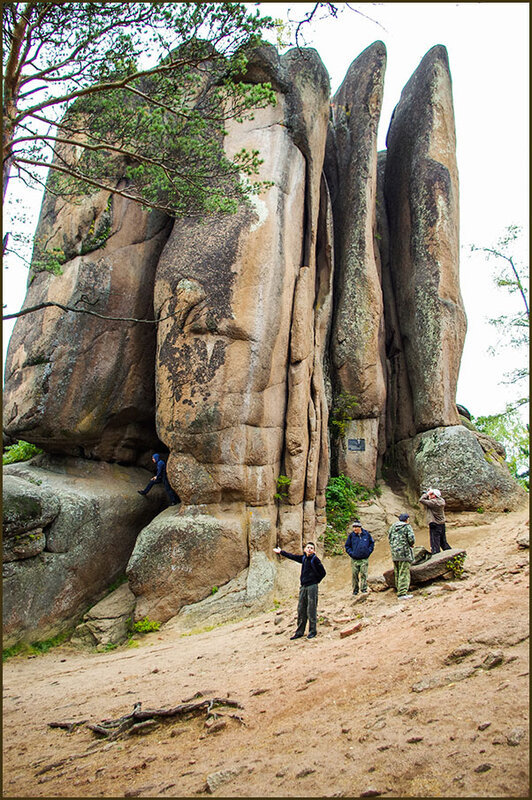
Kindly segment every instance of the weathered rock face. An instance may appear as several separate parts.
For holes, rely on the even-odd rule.
[[[382,42],[376,42],[368,48],[352,63],[342,84],[332,101],[332,118],[330,123],[325,168],[332,194],[335,236],[335,304],[331,343],[331,358],[333,369],[334,404],[341,393],[355,396],[358,404],[353,414],[357,422],[348,427],[347,434],[338,444],[336,470],[365,485],[374,486],[378,455],[384,452],[379,446],[379,422],[385,411],[386,398],[382,291],[376,243],[377,131],[381,110],[387,50]],[[364,441],[365,449],[350,450],[346,442],[353,439]]]
[[[389,229],[389,264],[405,358],[412,395],[415,432],[459,423],[456,408],[456,388],[466,325],[458,278],[459,250],[458,178],[452,93],[447,51],[439,45],[429,51],[404,89],[393,115],[388,134],[384,190]]]
[[[70,640],[72,644],[103,649],[110,644],[122,644],[127,638],[131,619],[136,603],[136,598],[129,588],[128,584],[124,583],[88,611],[83,617],[84,622],[77,626]]]
[[[139,532],[160,508],[164,500],[153,491],[146,497],[139,497],[136,488],[146,482],[146,471],[75,459],[60,459],[41,456],[28,463],[11,465],[4,468],[7,490],[4,523],[8,532],[4,545],[3,598],[4,637],[6,646],[22,639],[30,641],[52,635],[66,628],[85,611],[88,605],[98,599],[109,584],[124,571]],[[28,551],[27,546],[33,541],[39,544],[38,552]]]
[[[421,493],[430,485],[440,488],[448,510],[475,510],[482,508],[495,511],[512,510],[526,502],[528,496],[524,489],[512,478],[497,443],[489,437],[469,430],[462,425],[439,428],[419,434],[414,438],[398,443],[396,447],[396,466],[398,474],[410,488],[413,501],[417,501]]]
[[[137,597],[135,620],[146,616],[164,622],[174,615],[183,605],[200,600],[212,593],[212,588],[225,584],[248,565],[247,542],[247,532],[244,526],[245,514],[221,515],[217,519],[211,514],[183,515],[171,506],[156,517],[140,534],[127,567],[129,586]]]
[[[136,463],[143,453],[159,444],[154,424],[154,393],[155,325],[110,320],[82,313],[66,312],[54,306],[17,319],[6,360],[4,396],[4,428],[10,436],[30,441],[52,452],[125,463]],[[45,302],[55,302],[75,308],[79,303],[104,316],[131,319],[153,319],[153,286],[156,263],[169,231],[169,220],[158,213],[148,213],[135,203],[101,191],[82,200],[79,206],[46,194],[36,235],[32,269],[24,309]],[[37,270],[43,240],[50,253],[55,248],[63,251],[66,259],[60,276]]]
[[[170,451],[167,474],[192,516],[199,505],[215,518],[232,517],[236,508],[245,524],[237,524],[233,539],[240,549],[248,537],[250,551],[273,546],[278,525],[280,542],[300,546],[303,535],[315,535],[316,509],[324,509],[324,474],[328,473],[326,409],[322,364],[331,294],[332,263],[327,192],[321,176],[327,126],[329,87],[325,70],[315,51],[292,51],[280,59],[272,48],[264,48],[264,57],[253,62],[252,69],[268,76],[277,91],[277,105],[255,113],[255,120],[230,127],[224,144],[229,156],[243,148],[260,150],[263,160],[260,177],[274,182],[274,186],[232,217],[208,222],[185,220],[176,223],[158,265],[155,289],[155,312],[163,317],[175,314],[159,326],[156,376],[158,433]],[[280,473],[291,479],[286,508],[279,513],[274,497]],[[231,578],[244,566],[235,559]]]
[[[318,541],[325,524],[325,491],[331,471],[373,487],[383,460],[408,485],[414,501],[428,484],[438,484],[450,509],[514,509],[525,496],[504,467],[504,454],[493,442],[460,425],[454,398],[466,323],[458,283],[458,178],[450,75],[445,48],[437,46],[428,53],[405,88],[390,125],[387,154],[375,150],[386,58],[384,45],[377,41],[356,59],[330,105],[328,75],[315,50],[293,50],[280,57],[273,46],[261,46],[251,54],[246,81],[271,81],[278,102],[243,124],[228,123],[224,146],[229,157],[243,149],[258,150],[263,161],[259,178],[273,185],[229,217],[168,219],[100,191],[74,204],[45,195],[25,307],[51,300],[74,307],[81,301],[103,316],[162,320],[156,327],[46,308],[18,320],[7,357],[4,424],[7,435],[40,444],[51,457],[8,468],[5,487],[4,608],[7,638],[36,638],[67,625],[92,603],[127,565],[130,589],[136,597],[134,616],[165,621],[199,600],[204,613],[230,614],[235,602],[258,607],[272,597],[274,544],[299,553],[305,540]],[[161,490],[141,499],[135,491],[146,484],[150,451],[169,452],[168,477],[184,503],[155,516],[167,502]],[[336,440],[330,466],[328,420],[347,396],[358,403],[343,419],[346,434]],[[112,635],[106,617],[94,616],[78,634],[90,640]],[[48,252],[62,251],[63,274],[43,273],[44,242]],[[366,509],[384,536],[388,511],[376,506]],[[284,499],[274,497],[284,475]],[[228,589],[210,596],[214,586]]]

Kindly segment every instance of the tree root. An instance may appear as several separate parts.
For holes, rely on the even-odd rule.
[[[148,733],[158,727],[160,722],[167,721],[178,718],[189,718],[205,714],[207,718],[211,717],[216,719],[219,715],[212,709],[222,707],[226,707],[242,709],[242,705],[236,701],[225,698],[214,697],[196,702],[183,703],[175,707],[167,709],[151,709],[141,710],[141,702],[135,703],[132,712],[117,719],[104,719],[99,724],[87,723],[87,727],[97,736],[111,742],[127,735],[135,735]],[[70,732],[76,726],[84,723],[53,722],[47,724],[51,727],[65,729]],[[242,717],[236,713],[230,716],[244,725]]]

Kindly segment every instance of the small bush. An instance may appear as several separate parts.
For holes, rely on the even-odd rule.
[[[329,425],[332,433],[335,438],[343,437],[346,431],[348,422],[352,420],[356,408],[359,404],[355,396],[343,391],[338,398],[336,405],[332,408],[329,419]]]
[[[43,452],[43,450],[28,442],[19,439],[16,443],[5,448],[3,455],[3,465],[26,461]]]
[[[461,578],[463,574],[464,569],[464,565],[466,554],[462,553],[458,554],[448,561],[446,563],[446,568],[452,571],[455,578]]]
[[[288,496],[288,491],[291,483],[291,479],[286,476],[282,474],[277,478],[276,484],[277,488],[277,492],[274,494],[274,498],[279,501],[284,501]]]
[[[162,623],[152,620],[145,616],[145,618],[134,623],[133,627],[136,632],[141,633],[146,633],[156,631],[158,631]]]

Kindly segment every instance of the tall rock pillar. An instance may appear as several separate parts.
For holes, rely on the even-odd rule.
[[[341,86],[332,101],[332,114],[327,147],[326,170],[333,202],[335,241],[335,297],[331,344],[331,375],[333,386],[333,408],[341,402],[341,394],[357,399],[352,421],[347,423],[345,435],[336,439],[336,470],[365,485],[374,486],[378,459],[386,449],[383,435],[386,399],[383,306],[378,248],[376,241],[377,131],[381,110],[387,50],[382,42],[375,42],[353,61]]]
[[[447,53],[443,46],[437,45],[428,52],[405,87],[393,115],[388,134],[384,190],[389,228],[389,264],[405,358],[412,394],[414,425],[416,432],[457,424],[459,420],[455,403],[457,381],[466,328],[466,319],[459,286],[459,194],[455,129],[451,82]]]

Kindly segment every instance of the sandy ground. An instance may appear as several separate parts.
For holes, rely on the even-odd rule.
[[[168,629],[146,635],[137,649],[124,648],[106,653],[82,653],[67,645],[38,657],[16,657],[5,662],[3,676],[3,797],[187,797],[211,795],[222,797],[528,797],[529,579],[528,550],[519,549],[515,538],[528,526],[527,510],[508,514],[457,517],[447,530],[451,546],[467,548],[466,577],[460,581],[439,581],[415,591],[412,601],[397,601],[394,591],[374,592],[358,603],[351,595],[349,558],[345,556],[325,561],[328,575],[320,587],[318,637],[293,641],[299,565],[286,562],[293,571],[293,586],[269,613],[185,636]],[[69,732],[48,727],[50,722],[97,722],[129,713],[138,701],[144,709],[173,707],[197,695],[238,700],[242,709],[227,708],[217,719],[202,717],[169,722],[149,733],[106,742],[82,725]],[[370,576],[379,575],[390,566],[388,543],[380,541],[370,561]],[[341,633],[358,621],[363,623],[359,631],[343,638]]]

